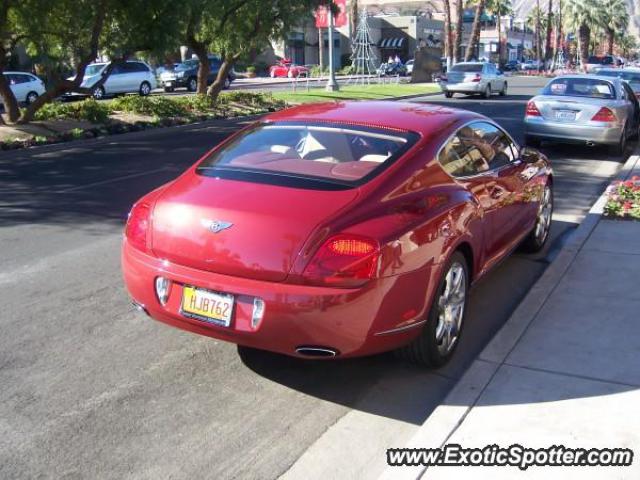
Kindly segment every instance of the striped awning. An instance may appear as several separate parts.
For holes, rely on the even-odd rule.
[[[389,38],[386,38],[382,39],[379,45],[380,48],[389,48],[393,49],[400,48],[402,47],[405,40],[405,38],[403,37],[393,37]]]

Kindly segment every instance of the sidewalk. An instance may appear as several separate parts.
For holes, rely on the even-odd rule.
[[[428,419],[407,447],[416,448],[436,448],[446,444],[459,444],[463,447],[484,447],[493,443],[505,448],[515,443],[534,448],[562,445],[577,448],[631,448],[634,452],[633,466],[627,467],[531,467],[524,472],[512,467],[388,467],[382,478],[421,478],[562,479],[569,478],[640,479],[640,222],[605,220],[600,217],[603,202],[601,197],[574,236],[495,338],[486,348],[443,403]],[[623,179],[640,174],[640,159],[634,155],[625,166]]]

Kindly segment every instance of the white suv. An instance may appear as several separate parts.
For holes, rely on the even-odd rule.
[[[44,83],[37,76],[24,72],[15,72],[12,71],[3,73],[6,78],[19,104],[20,103],[29,104],[36,100],[38,96],[42,95],[45,91]]]
[[[103,85],[94,89],[93,94],[94,98],[100,99],[107,95],[112,95],[122,93],[138,93],[143,96],[149,95],[157,86],[155,75],[152,69],[145,63],[141,61],[126,61],[126,62],[115,65],[109,77]],[[95,63],[87,66],[81,87],[90,88],[100,80],[102,73],[108,65],[107,63]]]

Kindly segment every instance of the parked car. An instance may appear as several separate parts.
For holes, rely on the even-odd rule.
[[[598,70],[597,74],[600,76],[615,77],[619,78],[627,82],[634,92],[636,97],[640,97],[640,69],[636,68],[626,68],[622,69],[612,68],[605,68]]]
[[[603,68],[616,66],[616,62],[615,58],[611,55],[606,55],[602,56],[589,56],[585,68],[587,73],[595,73],[599,70]]]
[[[134,60],[115,64],[109,76],[102,86],[98,86],[93,89],[93,97],[97,99],[101,99],[106,96],[128,93],[137,93],[143,96],[149,95],[153,89],[157,88],[157,84],[155,76],[152,69],[145,62]],[[94,63],[87,66],[85,72],[81,87],[92,89],[96,83],[100,80],[108,64],[103,62],[101,63]],[[68,79],[73,80],[74,76]]]
[[[619,155],[625,151],[628,139],[637,137],[640,124],[640,107],[634,92],[627,83],[617,78],[592,75],[567,75],[551,80],[539,95],[534,97],[528,102],[525,115],[525,140],[528,145],[538,146],[543,139],[566,143],[579,143],[589,145],[608,145],[614,154]]]
[[[408,75],[412,75],[414,64],[414,59],[409,59],[405,64],[406,70],[406,74]]]
[[[383,76],[406,76],[408,73],[407,68],[404,64],[400,63],[388,63],[384,62],[386,63],[382,63],[378,69],[378,75]]]
[[[213,149],[180,177],[137,200],[128,217],[122,249],[124,281],[136,307],[158,321],[192,332],[251,347],[304,358],[330,357],[345,358],[398,349],[409,359],[437,367],[452,357],[463,329],[470,287],[520,244],[533,252],[542,248],[548,238],[553,206],[551,168],[545,156],[534,149],[520,147],[498,124],[480,114],[433,105],[381,101],[313,104],[273,113]]]
[[[544,65],[542,61],[536,60],[527,60],[521,65],[521,69],[524,71],[540,70],[542,69]]]
[[[15,97],[19,104],[21,103],[28,105],[34,101],[45,92],[45,88],[44,84],[39,78],[32,74],[26,72],[8,71],[3,73],[6,78]],[[0,104],[2,104],[2,100],[0,98]]]
[[[451,67],[450,71],[440,77],[438,82],[447,99],[453,97],[454,93],[475,94],[480,94],[489,99],[492,93],[497,92],[502,96],[507,95],[508,84],[504,75],[494,64],[487,62],[461,62]]]
[[[199,61],[196,59],[191,59],[184,62],[175,64],[172,69],[167,69],[160,73],[160,83],[165,92],[171,92],[178,88],[185,88],[191,92],[197,91],[197,78],[199,66]],[[208,56],[210,67],[209,73],[207,77],[207,85],[212,84],[216,79],[222,64],[220,57],[213,55]],[[223,87],[225,89],[229,88],[232,82],[235,78],[235,72],[232,70],[225,80]]]
[[[305,77],[309,76],[310,71],[308,67],[302,65],[298,65],[285,60],[278,63],[269,67],[269,76],[272,78],[284,78],[282,77],[290,78]]]
[[[513,60],[506,62],[503,68],[504,71],[519,71],[521,68],[521,63],[516,60]]]

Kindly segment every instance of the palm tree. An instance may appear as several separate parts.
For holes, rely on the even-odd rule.
[[[358,19],[358,0],[350,0],[350,5],[349,19],[351,36],[351,40],[354,41],[356,35]]]
[[[509,15],[513,12],[511,0],[486,0],[485,9],[493,14],[496,18],[496,25],[498,41],[498,62],[502,67],[504,63],[501,21],[503,16]]]
[[[592,29],[603,23],[602,7],[600,9],[597,0],[567,0],[564,5],[564,10],[563,15],[566,27],[570,30],[577,33],[579,54],[581,63],[584,69],[587,62],[589,54],[589,46]]]
[[[456,30],[454,50],[455,60],[458,63],[461,59],[461,44],[463,33],[463,21],[464,3],[463,5],[464,0],[456,0],[456,25],[455,32]]]
[[[449,70],[454,57],[453,52],[453,46],[451,26],[451,9],[450,0],[443,0],[444,14],[445,17],[444,22],[444,41],[447,70]]]
[[[477,0],[474,20],[470,37],[469,42],[467,46],[465,57],[465,61],[470,61],[474,57],[479,43],[481,22],[482,16],[484,12],[486,0]]]
[[[543,15],[539,6],[539,0],[537,0],[537,5],[529,13],[526,18],[526,25],[534,31],[534,48],[536,60],[539,62],[541,59],[541,48],[542,38],[544,35],[543,29],[546,27],[541,24],[540,19]]]
[[[552,30],[553,8],[553,0],[548,0],[547,18],[546,29],[546,43],[545,58],[545,62],[549,63],[551,61],[553,52],[552,45]]]
[[[607,42],[607,54],[613,55],[614,39],[616,36],[625,32],[629,24],[629,17],[625,0],[605,0],[600,5],[602,12],[602,25],[605,31]]]

